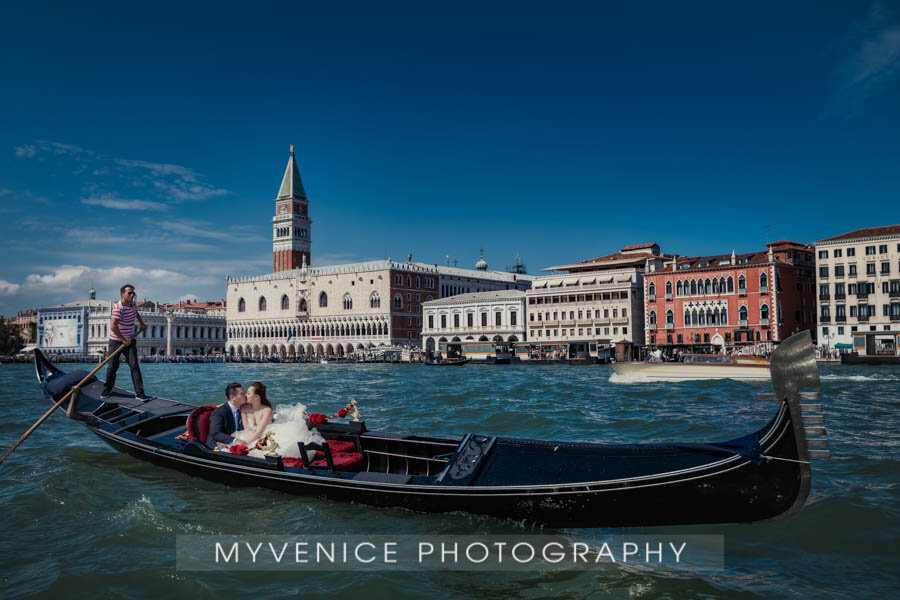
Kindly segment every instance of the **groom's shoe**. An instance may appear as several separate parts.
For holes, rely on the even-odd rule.
[[[141,402],[146,402],[150,399],[144,395],[145,394],[137,395],[136,393],[135,398],[135,399]]]
[[[100,396],[101,399],[104,400],[108,399],[110,397],[111,393],[112,392],[108,392],[105,390],[103,390]]]

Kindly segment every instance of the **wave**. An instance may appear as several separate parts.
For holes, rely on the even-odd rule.
[[[656,382],[645,375],[637,374],[621,374],[614,372],[610,375],[609,383],[622,384],[651,383]]]
[[[857,382],[876,381],[898,381],[900,378],[889,375],[886,376],[882,375],[848,375],[828,374],[820,376],[820,379],[824,380],[841,381],[853,381]]]

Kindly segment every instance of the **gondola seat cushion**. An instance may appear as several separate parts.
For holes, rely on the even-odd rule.
[[[326,440],[332,454],[333,455],[340,453],[356,453],[356,445],[354,442],[350,441]],[[312,460],[317,460],[324,459],[325,455],[323,451],[317,450]]]
[[[354,452],[343,452],[332,455],[334,468],[337,471],[353,472],[358,471],[363,467],[363,457],[362,453]],[[323,459],[314,461],[310,464],[313,466],[327,466],[327,461],[324,457]]]
[[[196,441],[205,444],[209,434],[210,425],[209,425],[211,414],[217,407],[213,405],[206,405],[196,408],[189,416],[187,422],[187,430],[188,436],[191,441]]]

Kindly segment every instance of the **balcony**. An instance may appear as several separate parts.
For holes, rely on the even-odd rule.
[[[846,297],[845,293],[835,293],[835,295],[834,296],[837,301],[844,301]]]
[[[770,319],[761,319],[760,321],[760,325],[764,326],[768,326],[770,321],[768,320]]]
[[[846,315],[836,315],[835,318],[835,322],[838,323],[845,323],[847,318],[846,319]]]
[[[858,298],[866,298],[869,296],[870,292],[866,291],[857,291],[856,296]]]
[[[829,315],[819,315],[819,323],[831,323],[831,316]]]
[[[828,273],[821,273],[820,271],[819,275],[819,279],[823,280],[827,280],[829,277]],[[838,277],[838,275],[835,276]]]
[[[747,327],[748,325],[748,320],[744,319],[745,320],[738,320],[738,326],[741,327]]]
[[[619,324],[627,325],[629,321],[628,317],[617,317],[619,318],[614,318],[613,317],[612,322],[614,325]]]
[[[848,275],[849,278],[854,278],[854,280],[857,276],[857,273],[855,272],[850,272]]]
[[[867,314],[865,315],[859,315],[857,318],[859,322],[868,322],[869,320],[869,315]]]
[[[768,292],[768,286],[760,286],[760,294],[767,294]]]
[[[900,314],[891,314],[890,317],[890,321],[892,322],[896,322],[900,321]]]
[[[652,324],[648,324],[647,328],[650,330],[655,330],[657,329],[657,325],[654,323],[650,323]]]
[[[666,293],[665,295],[665,299],[668,300],[672,300],[673,297],[671,293]]]
[[[747,291],[746,288],[738,288],[738,295],[741,296],[745,296],[747,295]]]
[[[577,324],[575,320],[563,320],[559,322],[562,327],[573,327]]]
[[[889,291],[889,297],[892,298],[896,298],[900,297],[900,289],[896,289],[898,290],[893,290]]]
[[[656,299],[656,295],[654,294],[648,294],[648,301],[655,301]]]
[[[838,279],[843,279],[844,277],[844,273],[842,272],[836,272],[835,274],[835,278]]]
[[[820,294],[819,297],[819,301],[829,301],[830,299],[830,295],[827,294],[823,295]]]
[[[673,330],[674,328],[674,323],[666,323],[665,325],[665,329],[669,330]]]

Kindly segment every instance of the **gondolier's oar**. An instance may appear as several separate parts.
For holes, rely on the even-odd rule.
[[[83,384],[87,381],[109,361],[134,342],[134,337],[130,342],[121,346],[113,352],[89,374],[77,384],[73,387],[36,422],[30,427],[8,451],[0,459],[0,464],[35,430]]]

